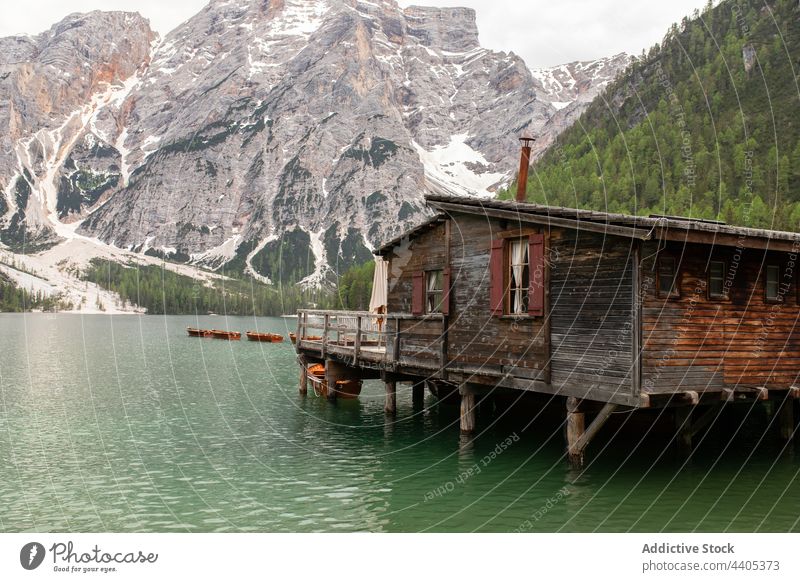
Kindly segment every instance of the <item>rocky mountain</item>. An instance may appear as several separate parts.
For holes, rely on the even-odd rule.
[[[201,12],[160,40],[138,14],[98,13],[71,16],[40,36],[0,39],[0,188],[0,241],[13,251],[36,251],[63,240],[83,240],[213,268],[223,265],[249,273],[265,282],[281,280],[316,284],[369,255],[368,249],[404,229],[423,212],[422,195],[431,190],[486,197],[514,177],[519,133],[536,134],[542,149],[581,114],[588,103],[629,64],[626,55],[532,72],[518,56],[480,47],[474,10],[459,8],[400,7],[392,0],[212,0]]]

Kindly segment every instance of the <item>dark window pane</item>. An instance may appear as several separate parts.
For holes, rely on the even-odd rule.
[[[726,294],[725,285],[725,263],[722,261],[712,261],[710,265],[709,278],[709,293],[712,298],[724,298]]]
[[[677,295],[676,282],[676,266],[675,259],[671,257],[660,257],[658,264],[659,295],[668,296]]]
[[[767,300],[775,301],[779,299],[778,282],[780,268],[776,265],[769,265],[766,269],[766,296]]]

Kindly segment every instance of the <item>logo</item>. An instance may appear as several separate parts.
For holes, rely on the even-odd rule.
[[[23,546],[20,553],[20,562],[23,568],[27,570],[33,570],[39,567],[45,558],[45,549],[43,545],[37,542],[30,542]]]

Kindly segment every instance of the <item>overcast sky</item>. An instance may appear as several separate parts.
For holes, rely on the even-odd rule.
[[[660,41],[670,24],[704,5],[706,0],[420,0],[410,1],[400,0],[400,5],[467,6],[476,8],[482,46],[496,50],[513,51],[522,56],[531,68],[544,67],[577,60],[587,60],[624,52],[636,54]],[[20,33],[36,34],[46,29],[69,13],[96,9],[138,11],[150,20],[153,27],[163,35],[201,9],[208,0],[0,0],[4,4],[0,10],[0,37]]]

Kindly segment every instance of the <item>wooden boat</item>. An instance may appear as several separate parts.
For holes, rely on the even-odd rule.
[[[323,337],[319,336],[306,336],[302,338],[302,340],[307,341],[321,341]],[[295,333],[289,333],[289,337],[292,343],[296,345],[297,339],[297,337]]]
[[[269,343],[279,343],[285,341],[282,335],[271,333],[264,333],[249,331],[245,333],[249,341],[253,341]]]
[[[211,330],[211,336],[216,339],[235,340],[241,340],[241,332],[229,331],[219,330],[213,329],[215,330]]]
[[[211,330],[194,328],[191,327],[187,327],[187,331],[190,337],[210,337],[212,333]]]
[[[308,378],[312,383],[316,395],[320,397],[327,397],[328,393],[328,384],[325,378],[325,368],[323,364],[316,364],[308,367]],[[336,382],[336,392],[338,398],[349,399],[354,399],[358,397],[362,389],[362,380],[340,380]]]

